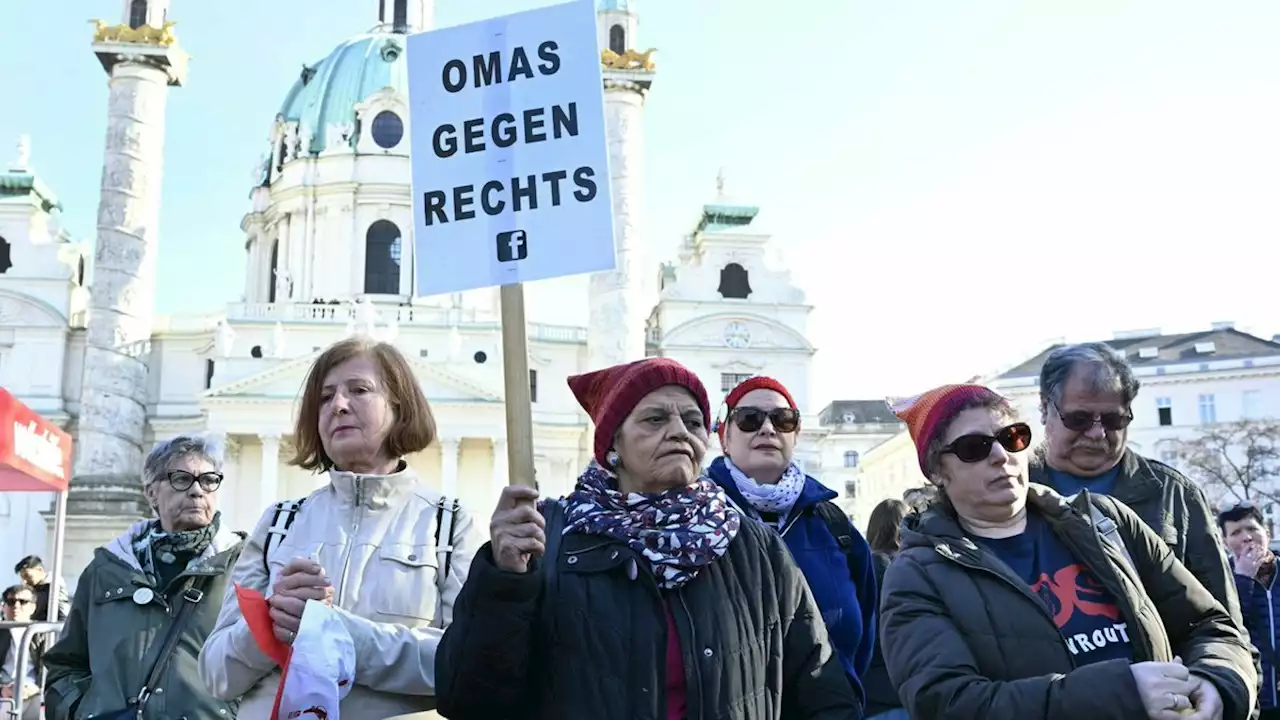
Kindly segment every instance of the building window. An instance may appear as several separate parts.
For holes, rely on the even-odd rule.
[[[487,360],[487,354],[483,351],[478,351],[473,354],[473,359],[476,364],[484,364]]]
[[[857,468],[859,460],[859,452],[852,450],[844,452],[844,468]]]
[[[1247,390],[1243,392],[1242,401],[1242,417],[1245,419],[1259,419],[1263,416],[1262,407],[1262,394],[1260,390]]]
[[[371,225],[366,234],[364,293],[369,294],[396,295],[400,294],[400,263],[399,252],[401,232],[395,224],[386,220],[378,220]]]
[[[384,110],[374,117],[371,127],[372,138],[377,145],[384,149],[390,149],[395,147],[401,142],[404,132],[403,120],[395,112]]]
[[[407,0],[395,0],[393,12],[393,29],[398,32],[405,32],[408,26],[407,9]]]
[[[748,271],[741,265],[737,263],[730,263],[721,270],[718,291],[724,299],[747,299],[752,292],[749,282]]]
[[[537,383],[537,371],[533,369],[529,369],[530,385],[530,396],[531,402],[538,402]]]
[[[1212,424],[1217,422],[1216,418],[1215,397],[1213,394],[1200,394],[1198,400],[1200,424],[1205,425]]]
[[[1173,426],[1173,421],[1172,414],[1171,399],[1167,397],[1158,397],[1156,400],[1156,406],[1158,414],[1158,424],[1161,426]]]
[[[148,4],[147,0],[132,0],[130,4],[130,13],[129,26],[134,29],[141,27],[147,24]]]
[[[205,388],[210,389],[215,370],[215,361],[212,359],[206,359]]]
[[[11,259],[11,245],[4,238],[0,237],[0,274],[6,273],[13,265]]]
[[[721,373],[721,392],[727,394],[740,384],[754,376],[749,373],[745,374],[737,373]]]
[[[621,25],[615,24],[610,28],[609,37],[609,47],[612,52],[621,55],[625,53],[626,49],[626,43],[625,30]]]

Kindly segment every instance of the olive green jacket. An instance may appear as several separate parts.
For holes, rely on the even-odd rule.
[[[133,553],[130,540],[148,520],[135,525],[111,543],[96,550],[95,557],[82,574],[60,640],[44,654],[44,664],[47,670],[46,710],[49,720],[72,720],[95,717],[125,709],[137,698],[168,628],[181,605],[195,597],[190,591],[198,577],[204,576],[203,595],[188,613],[174,650],[147,703],[143,717],[156,720],[195,720],[235,718],[238,703],[215,700],[204,687],[197,666],[197,657],[216,620],[229,576],[243,545],[243,534],[222,530],[201,558],[170,584],[167,594],[152,586]]]

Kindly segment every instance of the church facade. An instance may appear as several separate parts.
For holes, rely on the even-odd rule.
[[[229,451],[220,504],[229,526],[249,529],[269,503],[310,493],[323,480],[289,465],[293,420],[304,375],[321,349],[356,332],[393,342],[409,357],[438,418],[441,439],[409,462],[428,483],[487,516],[507,478],[501,337],[496,288],[439,297],[415,296],[404,35],[431,27],[429,0],[378,2],[378,27],[341,42],[326,58],[305,66],[270,125],[270,140],[252,175],[251,207],[240,223],[246,248],[243,301],[201,316],[153,317],[159,187],[144,184],[160,173],[164,94],[185,82],[185,57],[171,29],[165,0],[126,0],[122,25],[98,24],[93,46],[112,80],[96,257],[59,227],[57,197],[29,170],[27,143],[0,181],[0,385],[77,436],[77,453],[64,566],[71,584],[99,546],[147,512],[140,495],[141,458],[153,442],[183,433],[213,434]],[[716,407],[733,384],[754,374],[771,374],[787,384],[806,411],[815,411],[808,386],[814,348],[805,335],[810,306],[787,274],[764,261],[770,238],[752,227],[758,208],[733,202],[721,191],[694,221],[677,257],[662,265],[647,258],[642,224],[643,108],[657,75],[651,52],[636,52],[637,17],[625,0],[603,0],[598,12],[619,268],[590,277],[586,298],[591,310],[587,327],[531,323],[528,330],[537,478],[544,495],[566,493],[590,457],[590,426],[564,382],[572,374],[649,355],[677,358],[704,378]],[[47,494],[0,496],[0,546],[38,553],[51,549]],[[813,416],[799,445],[807,468],[820,472],[824,456],[846,457],[826,439],[834,431]],[[83,281],[90,262],[96,263],[93,294]]]

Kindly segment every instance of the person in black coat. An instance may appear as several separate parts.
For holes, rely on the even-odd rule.
[[[654,358],[570,378],[569,385],[596,425],[594,459],[570,496],[535,507],[536,490],[514,486],[504,490],[491,524],[491,541],[479,550],[436,656],[438,712],[451,720],[650,718],[657,719],[828,720],[861,718],[861,707],[829,642],[823,620],[801,572],[781,539],[764,525],[743,520],[717,485],[702,476],[701,463],[708,444],[710,411],[706,391],[695,375],[670,359]]]

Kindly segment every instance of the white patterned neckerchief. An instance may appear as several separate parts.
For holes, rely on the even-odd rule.
[[[778,514],[777,526],[781,527],[787,518],[804,488],[806,477],[804,473],[794,461],[790,462],[783,472],[781,479],[775,484],[765,484],[759,483],[749,477],[726,456],[725,464],[739,491],[748,503],[758,512]]]

